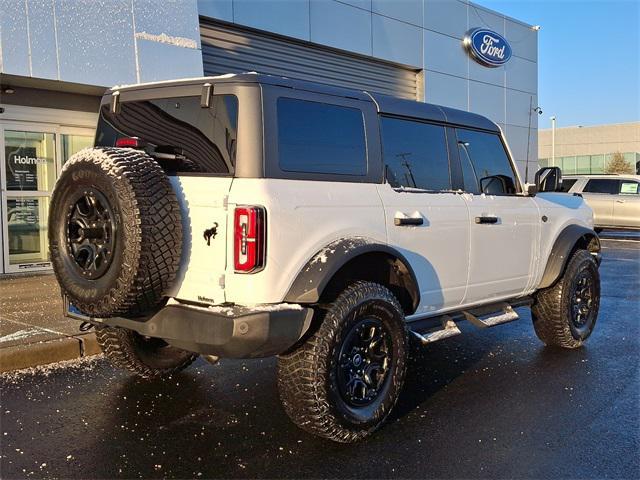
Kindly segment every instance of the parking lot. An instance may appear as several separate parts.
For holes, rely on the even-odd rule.
[[[289,422],[280,405],[275,382],[275,360],[225,361],[213,366],[199,360],[194,367],[166,381],[142,381],[112,368],[102,356],[91,360],[1,376],[2,412],[1,477],[127,478],[140,477],[187,478],[357,477],[362,478],[640,478],[639,364],[640,242],[626,239],[603,240],[601,312],[595,332],[584,348],[572,351],[545,348],[535,336],[528,313],[519,321],[483,332],[463,324],[463,334],[414,352],[405,390],[389,424],[365,442],[353,445],[334,444],[307,435]]]

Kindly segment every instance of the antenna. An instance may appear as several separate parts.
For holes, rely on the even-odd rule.
[[[537,106],[534,109],[533,104],[533,97],[531,94],[530,99],[530,103],[528,125],[528,129],[527,148],[525,168],[525,183],[528,183],[529,156],[530,146],[531,121],[533,111],[534,112],[540,115],[543,113],[541,108]]]

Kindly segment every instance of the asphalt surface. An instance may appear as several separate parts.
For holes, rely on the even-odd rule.
[[[111,367],[103,357],[35,371],[1,376],[1,478],[250,478],[372,477],[419,478],[640,478],[640,315],[640,241],[604,241],[602,308],[596,330],[583,349],[568,351],[545,348],[535,337],[528,314],[517,322],[482,331],[464,324],[464,334],[414,352],[406,387],[390,423],[363,443],[343,446],[314,438],[291,425],[281,408],[275,386],[275,360],[224,361],[214,367],[200,360],[192,368],[166,381],[142,381]]]

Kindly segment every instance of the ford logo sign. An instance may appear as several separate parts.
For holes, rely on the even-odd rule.
[[[505,38],[499,34],[490,30],[482,28],[476,28],[469,31],[466,35],[463,42],[465,47],[476,61],[481,64],[490,67],[497,67],[505,64],[510,58],[512,54],[511,47]]]

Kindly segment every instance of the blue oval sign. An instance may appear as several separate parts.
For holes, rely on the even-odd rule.
[[[505,38],[499,34],[490,30],[482,28],[476,28],[468,32],[464,39],[464,44],[474,59],[485,66],[492,67],[497,67],[503,65],[511,58],[512,52],[511,47]]]

